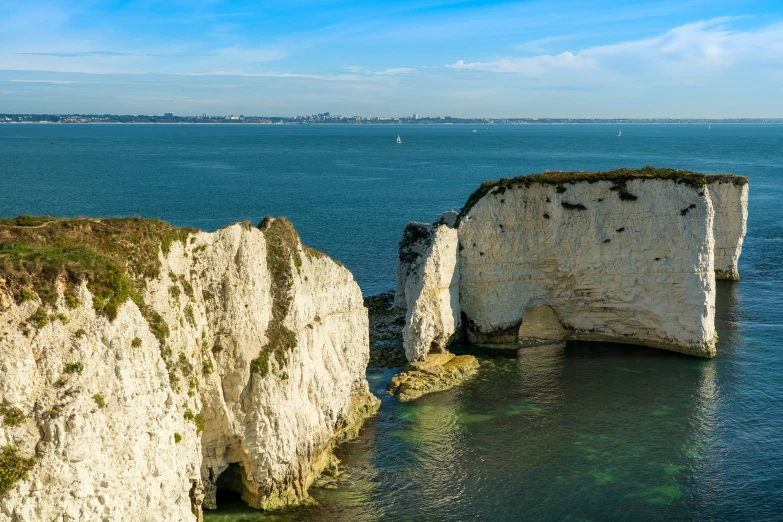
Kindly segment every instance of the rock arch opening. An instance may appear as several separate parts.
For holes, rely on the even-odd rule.
[[[562,325],[555,312],[550,306],[543,305],[541,306],[528,307],[524,312],[522,322],[517,333],[517,342],[524,345],[534,345],[562,341],[566,339],[566,330]]]
[[[241,463],[236,462],[228,464],[230,465],[214,480],[214,495],[215,493],[214,509],[222,510],[234,507],[247,507],[248,505],[243,499],[244,488],[243,479],[245,474]]]

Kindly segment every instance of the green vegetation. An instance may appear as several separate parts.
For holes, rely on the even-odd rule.
[[[17,426],[22,424],[26,418],[25,414],[21,409],[14,407],[9,407],[4,405],[0,405],[0,414],[3,418],[6,426]]]
[[[78,338],[81,338],[85,336],[86,334],[86,332],[82,327],[75,332],[75,336]]]
[[[181,434],[177,432],[175,432],[174,435],[174,440],[176,444],[179,444],[181,442],[182,438]]]
[[[73,373],[77,373],[81,374],[84,370],[84,366],[82,362],[75,362],[67,365],[66,365],[65,369],[66,373],[73,374]]]
[[[26,480],[28,473],[36,463],[35,457],[22,457],[19,452],[17,446],[4,446],[0,451],[0,496],[14,488],[19,480]]]
[[[58,219],[46,216],[37,217],[20,216],[13,219],[0,219],[0,270],[10,278],[12,287],[32,287],[45,306],[54,306],[57,298],[56,281],[62,277],[66,283],[66,302],[70,308],[78,306],[78,299],[72,287],[85,281],[93,295],[94,309],[112,320],[116,317],[118,308],[129,299],[136,303],[152,326],[161,341],[169,331],[160,317],[156,319],[140,298],[147,279],[158,277],[160,269],[159,250],[167,255],[174,240],[184,242],[191,230],[174,227],[164,222],[152,219],[129,218],[115,219]]]
[[[205,301],[207,301],[212,299],[215,297],[214,293],[204,290],[202,291],[202,296]]]
[[[48,324],[49,320],[49,316],[43,308],[39,308],[28,318],[28,322],[35,326],[36,328],[40,329],[44,327]]]
[[[214,370],[213,363],[210,361],[205,361],[202,366],[202,372],[204,375],[208,375],[212,373]]]
[[[192,421],[195,425],[197,434],[201,433],[204,428],[204,422],[203,418],[201,414],[195,414],[189,409],[187,409],[184,414],[185,421],[186,420]]]
[[[135,336],[131,343],[131,346],[136,348],[141,346],[142,342],[140,338]]]
[[[557,186],[556,191],[560,193],[565,192],[565,184],[571,184],[581,182],[612,181],[619,189],[619,197],[625,201],[632,201],[637,197],[626,192],[623,188],[628,181],[635,179],[655,179],[670,180],[696,188],[702,187],[709,182],[726,182],[730,181],[738,185],[747,184],[747,177],[728,175],[711,176],[683,170],[647,166],[641,169],[620,169],[602,172],[589,172],[585,171],[569,172],[549,172],[541,174],[504,178],[496,181],[484,182],[468,199],[465,205],[460,212],[458,223],[480,199],[491,192],[501,195],[506,189],[514,187],[528,187],[533,184],[537,183]]]
[[[185,307],[184,312],[185,316],[188,323],[194,328],[197,326],[192,305],[190,304],[189,304]]]
[[[105,400],[103,396],[99,393],[98,393],[93,396],[93,397],[95,401],[99,408],[103,409],[105,406]]]
[[[181,283],[185,293],[187,297],[188,297],[192,299],[194,297],[194,293],[193,288],[190,282],[189,282],[185,279],[184,275],[180,275],[179,278],[180,283]]]
[[[270,355],[282,366],[286,365],[288,353],[297,346],[295,334],[284,326],[283,322],[291,306],[290,290],[293,284],[293,276],[292,261],[298,271],[303,263],[299,251],[300,239],[292,224],[285,218],[274,219],[267,217],[259,225],[265,236],[267,244],[267,264],[271,279],[272,301],[272,316],[266,334],[269,342],[261,349],[261,353],[251,362],[251,371],[264,377],[269,373]]]
[[[177,285],[171,285],[169,288],[169,294],[174,300],[178,302],[180,297],[181,291],[179,286]]]
[[[720,174],[718,175],[708,175],[706,176],[709,183],[731,183],[739,187],[746,185],[750,181],[747,177],[738,175],[726,174]]]
[[[78,297],[74,288],[72,287],[68,287],[65,292],[64,298],[65,296],[66,306],[70,309],[75,309],[81,305],[81,301]]]
[[[36,294],[31,290],[25,287],[21,288],[19,293],[20,297],[20,302],[22,302],[34,299]]]

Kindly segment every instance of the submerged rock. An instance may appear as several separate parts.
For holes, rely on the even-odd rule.
[[[259,228],[239,223],[211,233],[178,229],[154,220],[29,219],[0,221],[0,391],[0,404],[15,410],[0,425],[0,448],[16,448],[22,458],[35,457],[34,465],[0,493],[0,521],[23,520],[201,520],[201,508],[214,508],[219,485],[235,489],[253,507],[273,509],[306,501],[310,485],[331,461],[334,444],[355,437],[365,418],[376,412],[380,401],[369,392],[365,371],[369,357],[368,320],[361,293],[350,272],[327,256],[303,246],[288,221],[265,219]]]
[[[424,360],[411,362],[404,371],[394,376],[387,386],[387,392],[397,396],[400,401],[405,402],[416,399],[426,394],[450,389],[462,383],[476,373],[479,368],[478,360],[470,355],[455,355],[448,352],[427,355]]]

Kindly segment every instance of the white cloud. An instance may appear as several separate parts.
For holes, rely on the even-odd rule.
[[[7,82],[16,83],[31,83],[54,84],[78,84],[83,82],[72,81],[68,80],[58,80],[36,79],[11,79]]]
[[[408,73],[412,72],[416,69],[407,67],[398,67],[396,68],[387,68],[387,70],[374,72],[373,74],[378,75],[396,75]]]
[[[609,45],[592,47],[576,52],[567,51],[557,54],[544,54],[521,58],[503,58],[491,61],[466,63],[462,60],[446,65],[446,68],[511,74],[556,83],[563,81],[585,81],[594,84],[623,80],[630,83],[668,83],[691,85],[705,82],[736,67],[783,67],[783,23],[748,31],[733,31],[726,26],[736,19],[718,18],[678,26],[659,36]]]

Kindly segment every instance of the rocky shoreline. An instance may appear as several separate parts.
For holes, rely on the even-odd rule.
[[[395,306],[393,291],[374,296],[366,297],[364,301],[369,313],[370,333],[370,361],[368,365],[368,373],[379,373],[381,368],[402,368],[401,372],[394,376],[387,387],[387,391],[403,402],[411,401],[427,394],[450,389],[460,384],[475,374],[479,367],[478,359],[470,355],[456,356],[449,352],[430,354],[422,361],[407,362],[403,347],[403,336],[402,331],[405,324],[406,314],[405,310]]]

